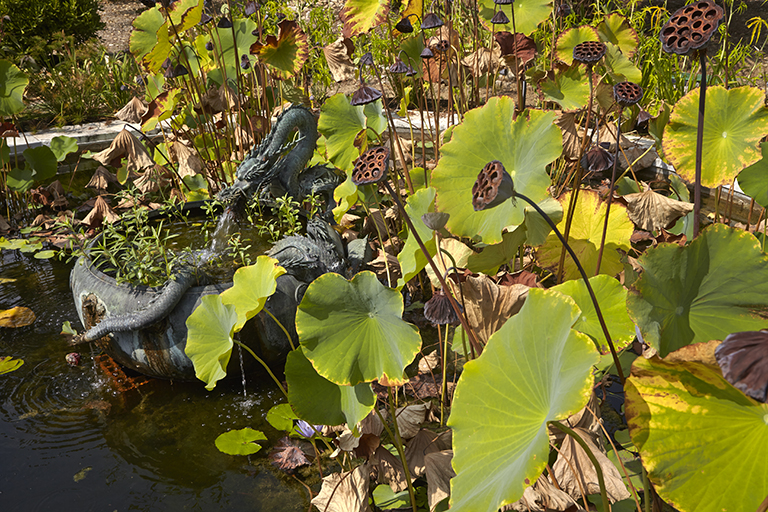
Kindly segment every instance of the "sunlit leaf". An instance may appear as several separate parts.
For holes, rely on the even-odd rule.
[[[573,52],[576,45],[588,41],[598,41],[599,37],[597,32],[593,27],[585,26],[570,28],[564,32],[558,37],[556,45],[556,57],[570,66],[573,62]]]
[[[261,450],[261,446],[255,443],[255,441],[266,441],[267,437],[261,432],[247,427],[239,430],[232,430],[218,436],[215,441],[215,445],[221,452],[232,455],[248,455],[256,453]]]
[[[31,169],[14,168],[7,174],[6,183],[10,190],[18,192],[25,192],[29,190],[34,183],[33,172]]]
[[[50,148],[56,157],[58,162],[62,162],[68,154],[76,152],[78,149],[77,139],[66,136],[56,136],[51,141]]]
[[[295,419],[299,419],[294,412],[290,405],[291,404],[284,403],[273,406],[267,413],[266,419],[271,426],[278,430],[289,432],[293,430],[293,423]]]
[[[345,423],[349,425],[355,425],[370,413],[375,403],[375,396],[369,383],[363,383],[352,386],[338,385],[320,376],[300,349],[288,354],[285,367],[286,380],[288,384],[288,396],[291,404],[299,417],[312,424],[327,425],[339,425]]]
[[[520,498],[525,488],[535,482],[547,463],[549,451],[547,421],[565,418],[583,407],[588,402],[592,386],[591,366],[597,362],[598,355],[588,337],[570,328],[579,315],[579,309],[571,299],[556,292],[531,289],[523,308],[491,336],[482,355],[466,364],[457,386],[449,423],[453,430],[454,459],[452,464],[458,475],[451,481],[451,508],[470,511],[491,512]]]
[[[647,250],[638,260],[644,271],[634,285],[638,294],[630,294],[627,300],[629,315],[641,330],[644,341],[657,350],[662,357],[675,350],[689,344],[724,338],[734,332],[765,329],[768,312],[768,257],[761,252],[758,240],[749,233],[718,223],[706,229],[685,248],[674,244],[663,244]]]
[[[423,214],[434,210],[435,189],[430,187],[425,189],[421,189],[409,197],[405,206],[406,212],[411,219],[418,233],[431,256],[436,256],[436,247],[433,232],[426,226],[421,218]],[[402,276],[397,283],[398,290],[419,273],[427,264],[427,260],[413,235],[409,233],[405,244],[397,257],[400,264]]]
[[[607,51],[604,58],[606,67],[611,77],[615,82],[628,81],[638,83],[642,82],[642,73],[629,59],[626,55],[622,53],[619,47],[609,42],[606,42]]]
[[[562,153],[562,136],[559,128],[554,124],[555,113],[530,110],[528,116],[519,116],[514,120],[515,103],[510,97],[493,97],[485,106],[467,112],[463,122],[455,128],[450,142],[441,147],[441,157],[432,175],[432,185],[437,191],[437,204],[439,211],[451,214],[446,228],[455,235],[482,239],[483,243],[492,244],[501,242],[503,228],[523,223],[525,203],[508,201],[495,208],[474,212],[472,204],[472,188],[481,170],[491,160],[500,160],[514,181],[515,189],[537,202],[546,199],[550,180],[545,167]]]
[[[578,200],[573,218],[568,242],[578,257],[588,276],[594,274],[597,267],[597,258],[602,236],[605,219],[606,203],[600,201],[597,193],[589,191],[581,191]],[[600,274],[615,275],[624,270],[617,249],[630,250],[630,238],[634,230],[624,207],[614,203],[611,208],[600,270]],[[538,254],[541,264],[548,267],[553,268],[557,266],[560,258],[562,244],[553,232],[548,237]],[[578,279],[581,275],[570,256],[567,253],[564,262],[564,280]],[[571,193],[567,193],[561,199],[564,211],[568,211]],[[564,233],[565,221],[563,218],[557,225],[559,232]]]
[[[314,281],[308,287],[296,314],[296,327],[304,353],[320,375],[332,382],[343,385],[354,385],[386,377],[392,384],[405,382],[404,369],[413,360],[421,345],[421,338],[416,327],[402,320],[403,302],[401,294],[396,290],[383,286],[372,272],[365,271],[357,274],[349,281],[334,273],[325,274]]]
[[[251,46],[250,52],[257,55],[260,61],[264,63],[275,75],[281,78],[289,78],[295,76],[301,69],[309,54],[309,47],[306,34],[301,29],[296,21],[292,21],[285,19],[278,24],[279,30],[278,38],[268,35],[262,43],[258,41]]]
[[[589,85],[585,70],[582,66],[576,65],[555,74],[554,79],[545,81],[540,84],[542,91],[547,99],[556,102],[565,110],[573,110],[583,108],[588,104],[590,92]]]
[[[36,319],[34,312],[28,308],[20,306],[16,306],[8,310],[0,310],[0,327],[15,328],[27,326],[33,323]]]
[[[768,132],[768,111],[764,104],[765,95],[761,89],[746,86],[729,89],[719,86],[707,87],[704,124],[701,184],[710,188],[729,183],[744,168],[758,161],[762,155],[758,143]],[[665,155],[673,164],[680,175],[690,182],[694,181],[699,95],[698,87],[679,100],[675,106],[664,134],[663,145]]]
[[[0,60],[0,116],[5,117],[9,117],[22,111],[25,106],[23,99],[24,92],[29,82],[27,76],[14,64],[6,60]]]
[[[597,27],[597,32],[601,40],[606,43],[611,43],[616,46],[628,57],[632,57],[638,45],[638,36],[625,17],[617,13],[613,13],[608,15]]]
[[[35,259],[39,259],[41,260],[53,258],[55,256],[56,252],[55,250],[44,250],[46,251],[41,251],[37,252],[34,256]]]
[[[742,170],[738,176],[738,183],[740,187],[746,194],[755,199],[756,203],[763,207],[768,207],[768,143],[762,143],[761,148],[762,158],[753,164]]]
[[[514,5],[515,27],[517,32],[522,34],[529,35],[537,28],[539,24],[548,18],[552,12],[552,0],[515,0]],[[500,10],[504,11],[508,18],[512,20],[512,8],[510,4],[494,4],[493,0],[479,0],[477,4],[481,18],[488,24],[493,17],[496,10]],[[496,25],[496,31],[513,31],[511,20],[509,24],[503,25]]]
[[[16,370],[25,363],[20,359],[14,359],[10,356],[0,356],[0,375],[2,375]]]
[[[253,265],[238,268],[233,277],[233,286],[221,293],[221,300],[224,305],[230,305],[234,307],[238,318],[235,328],[235,332],[239,331],[249,319],[253,317],[261,311],[267,300],[275,291],[277,278],[286,272],[284,268],[279,266],[279,261],[261,254]]]
[[[631,436],[655,489],[665,502],[679,510],[703,512],[751,512],[758,509],[768,493],[768,410],[768,405],[755,402],[722,378],[719,368],[696,362],[666,362],[656,357],[648,360],[641,357],[633,363],[632,372],[625,385],[626,401],[625,408]]]
[[[193,362],[197,378],[206,383],[206,389],[211,390],[216,386],[217,381],[225,377],[234,342],[233,338],[234,328],[238,320],[235,306],[223,304],[220,295],[213,294],[202,297],[200,304],[186,320],[186,324],[188,332],[185,350],[186,355]]]
[[[346,37],[350,37],[367,32],[385,22],[390,9],[390,0],[346,0],[339,17],[344,25],[344,33]]]

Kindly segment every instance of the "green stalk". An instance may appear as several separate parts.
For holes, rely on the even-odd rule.
[[[388,402],[390,409],[390,413],[393,420],[393,428],[396,442],[395,445],[403,465],[411,503],[413,512],[417,512],[417,507],[414,489],[411,480],[410,472],[403,448],[403,443],[401,438],[397,421],[397,413],[393,398],[392,387],[388,385]]]
[[[297,350],[293,343],[293,341],[290,335],[287,330],[279,320],[265,307],[263,309],[267,314],[280,328],[283,331],[287,338],[292,350]]]
[[[594,454],[586,443],[576,432],[557,421],[551,421],[550,424],[571,437],[580,445],[587,455],[594,466],[600,489],[603,511],[609,511],[610,509],[609,501],[607,495],[605,483],[601,467]]]
[[[621,118],[623,109],[620,109],[617,121],[616,138],[616,146],[612,174],[606,208],[605,217],[602,235],[598,253],[595,275],[599,275],[600,271],[601,261],[604,249],[608,226],[609,216],[613,195],[613,191],[616,180],[616,172],[618,163],[620,142],[621,126]]]
[[[266,363],[252,351],[249,347],[238,340],[233,340],[233,342],[250,353],[266,370],[278,387],[285,397],[288,399],[287,393],[280,382]]]

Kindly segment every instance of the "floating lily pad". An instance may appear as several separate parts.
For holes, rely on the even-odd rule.
[[[467,112],[463,122],[454,129],[452,140],[441,148],[441,157],[432,175],[432,184],[437,191],[437,204],[439,211],[451,214],[446,227],[452,234],[473,238],[481,238],[484,243],[491,244],[501,242],[503,228],[519,225],[523,222],[525,202],[508,201],[497,207],[475,212],[472,205],[472,188],[480,172],[489,161],[499,160],[513,179],[515,189],[537,202],[546,199],[550,180],[545,167],[562,153],[562,135],[559,128],[553,124],[556,117],[555,113],[532,110],[514,120],[515,101],[508,97],[494,97],[485,106]]]
[[[707,88],[704,125],[701,184],[707,187],[714,187],[729,183],[743,169],[762,158],[758,142],[768,133],[768,109],[764,106],[764,91],[754,87],[740,87],[729,89],[719,86]],[[665,155],[683,178],[691,182],[695,180],[695,161],[699,97],[700,89],[696,88],[679,100],[673,110],[663,138],[663,147]]]
[[[639,357],[633,365],[632,372],[625,385],[626,403],[625,407],[630,433],[656,491],[669,504],[679,510],[703,512],[751,512],[757,509],[768,493],[768,412],[768,405],[755,402],[722,378],[719,368],[695,362],[666,362],[656,357],[649,360]]]
[[[638,325],[645,341],[659,352],[662,357],[677,349],[689,344],[724,338],[733,332],[759,330],[765,327],[768,314],[768,257],[761,252],[758,240],[751,234],[718,223],[706,229],[685,248],[674,244],[662,244],[648,250],[638,261],[645,271],[634,285],[638,293],[629,295],[627,302],[630,317]]]
[[[309,285],[296,313],[296,326],[304,354],[321,376],[337,384],[349,386],[384,378],[393,384],[405,382],[404,369],[415,357],[421,345],[421,339],[417,328],[402,320],[403,302],[400,292],[381,285],[374,273],[366,271],[356,274],[350,282],[337,274],[331,273],[321,276]]]
[[[233,430],[219,435],[215,441],[215,445],[221,452],[232,455],[248,455],[256,453],[261,450],[261,446],[255,443],[255,441],[266,441],[267,437],[261,432],[247,427],[239,430]]]
[[[288,384],[288,399],[299,417],[312,424],[327,425],[339,425],[345,423],[351,426],[355,425],[370,413],[375,403],[375,397],[370,383],[363,383],[352,386],[345,386],[336,384],[320,376],[309,361],[303,354],[301,348],[288,354],[285,369],[286,380]]]
[[[546,465],[549,452],[547,421],[563,419],[582,408],[588,402],[592,386],[591,367],[599,360],[593,344],[586,335],[574,331],[571,327],[578,318],[579,310],[573,300],[557,292],[531,289],[523,308],[491,336],[482,355],[467,363],[457,385],[449,423],[453,430],[454,457],[453,466],[457,475],[451,482],[451,508],[485,512],[491,512],[520,498],[526,487],[534,483]]]

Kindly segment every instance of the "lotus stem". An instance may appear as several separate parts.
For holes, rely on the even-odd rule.
[[[621,119],[623,108],[621,108],[618,115],[616,133],[616,146],[612,171],[612,175],[609,189],[603,230],[597,258],[597,261],[595,275],[599,275],[600,271],[601,262],[604,249],[608,226],[610,209],[611,207],[613,195],[613,191],[615,184],[619,155],[621,126]]]
[[[602,470],[594,454],[586,443],[576,432],[557,421],[552,421],[549,423],[571,437],[578,443],[585,452],[594,466],[598,481],[602,503],[603,510],[606,511],[610,510],[609,502]]]
[[[698,111],[697,135],[696,142],[695,169],[694,202],[694,222],[693,229],[694,238],[698,236],[700,229],[701,189],[701,177],[703,142],[703,138],[705,107],[705,102],[707,82],[706,73],[706,49],[699,52],[701,74],[699,106]]]
[[[514,44],[513,49],[515,64],[515,68],[516,90],[518,103],[517,108],[517,112],[522,112],[525,108],[525,101],[522,94],[521,87],[520,76],[519,78],[520,68],[518,58],[518,52],[516,40],[515,8],[514,1],[511,5],[511,18],[513,30],[513,42]]]
[[[609,348],[622,385],[624,384],[625,379],[619,359],[605,322],[603,315],[595,294],[592,288],[588,278],[577,256],[555,224],[547,214],[532,200],[519,192],[515,192],[515,197],[523,200],[533,207],[545,220],[554,232],[570,255],[577,267],[582,277],[596,311],[600,325]]]
[[[397,421],[397,413],[393,398],[392,387],[387,385],[388,395],[388,402],[390,409],[390,413],[393,420],[393,428],[395,436],[395,445],[403,465],[406,481],[408,485],[408,489],[413,512],[417,512],[417,507],[415,495],[411,479],[410,472],[403,448],[403,443],[401,438]]]
[[[279,320],[265,307],[263,309],[267,314],[280,328],[283,331],[287,338],[292,350],[295,350],[296,348],[293,343],[293,341],[290,335],[287,330]]]
[[[449,291],[448,285],[428,251],[406,211],[398,194],[392,188],[387,180],[381,181],[390,194],[401,212],[406,222],[411,233],[414,237],[441,284],[443,290]],[[478,355],[482,353],[482,348],[474,332],[470,327],[463,314],[460,307],[450,292],[445,294],[460,321],[463,328],[469,338],[471,344]]]
[[[276,384],[287,400],[288,396],[286,391],[279,380],[274,374],[267,364],[250,349],[249,347],[238,340],[233,340],[233,342],[250,353],[266,370],[270,376]]]

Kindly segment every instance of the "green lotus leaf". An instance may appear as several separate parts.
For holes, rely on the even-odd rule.
[[[254,264],[237,269],[233,278],[233,286],[221,293],[221,297],[223,305],[231,305],[235,307],[238,318],[235,328],[235,332],[239,331],[247,321],[252,318],[261,311],[267,300],[276,291],[276,279],[287,271],[280,266],[277,260],[261,254]]]
[[[589,280],[601,309],[607,327],[615,348],[619,350],[629,345],[635,337],[635,325],[629,317],[626,306],[627,290],[615,278],[605,275],[596,275]],[[599,348],[601,354],[609,351],[597,314],[583,279],[579,279],[566,282],[551,288],[572,298],[581,310],[581,314],[572,328],[589,336]]]
[[[58,162],[62,162],[68,154],[76,152],[78,149],[77,139],[66,136],[56,136],[51,141],[50,148],[56,157]]]
[[[402,320],[403,302],[400,292],[381,285],[374,273],[367,271],[356,274],[350,282],[335,273],[324,274],[309,285],[296,313],[296,327],[304,353],[319,374],[334,383],[349,386],[384,378],[393,384],[401,384],[407,380],[403,373],[405,366],[412,362],[421,345],[421,339],[417,328]]]
[[[717,86],[707,88],[704,123],[701,184],[711,188],[728,183],[744,168],[758,161],[762,155],[757,143],[768,133],[768,111],[764,104],[764,92],[758,88],[745,86],[731,89]],[[695,180],[695,160],[699,95],[700,89],[696,88],[680,99],[674,107],[664,134],[663,143],[664,154],[672,163],[680,175],[689,182]]]
[[[551,15],[553,4],[551,0],[516,0],[514,4],[515,28],[518,33],[529,35],[536,30],[539,24],[545,20]],[[513,31],[512,22],[512,8],[511,4],[499,5],[494,4],[493,0],[479,0],[477,4],[481,18],[488,25],[493,17],[496,9],[504,11],[510,20],[510,23],[503,25],[496,25],[496,31]]]
[[[379,484],[374,490],[372,494],[373,500],[379,510],[397,510],[410,507],[411,504],[408,490],[395,493],[389,485],[385,484]]]
[[[34,172],[33,176],[36,181],[40,182],[53,177],[56,173],[58,165],[57,158],[49,146],[39,146],[38,147],[30,148],[24,150],[23,155],[26,161],[27,166]]]
[[[281,403],[270,408],[266,415],[266,419],[269,424],[277,430],[288,432],[292,431],[294,427],[294,420],[299,419],[293,410],[290,404],[286,403]]]
[[[261,432],[247,427],[242,429],[229,431],[218,436],[215,441],[216,447],[222,452],[231,455],[248,455],[256,453],[261,450],[261,446],[255,443],[255,441],[266,441],[267,437]]]
[[[514,120],[515,101],[508,97],[494,97],[485,106],[467,112],[463,122],[454,129],[451,141],[441,147],[441,157],[432,174],[432,185],[437,191],[437,204],[439,211],[451,214],[446,228],[455,235],[482,239],[483,243],[492,244],[501,242],[503,229],[523,223],[526,203],[509,201],[495,208],[474,212],[472,204],[472,188],[481,170],[491,160],[501,160],[514,182],[515,189],[538,203],[548,197],[547,189],[551,183],[545,167],[562,153],[562,135],[560,129],[554,124],[556,113],[528,110],[528,116],[522,114]]]
[[[594,274],[597,266],[597,258],[602,236],[605,219],[606,204],[600,201],[597,193],[589,191],[581,191],[578,200],[573,218],[568,242],[578,257],[587,275]],[[624,270],[617,249],[630,250],[630,238],[635,229],[626,212],[626,208],[619,204],[612,204],[600,270],[600,274],[615,275]],[[551,268],[557,267],[562,249],[562,244],[553,232],[548,237],[538,254],[541,264]],[[579,279],[581,276],[570,255],[566,254],[564,265],[564,280]],[[572,193],[567,193],[562,197],[563,210],[567,211]],[[561,220],[556,227],[563,233],[565,228],[565,220]]]
[[[570,328],[579,316],[579,309],[572,299],[554,291],[531,289],[522,309],[491,336],[481,356],[467,363],[457,385],[449,423],[453,430],[454,457],[452,463],[457,475],[451,482],[451,510],[491,512],[520,498],[525,488],[535,482],[547,463],[549,448],[547,422],[565,418],[585,406],[591,393],[592,385],[591,366],[597,363],[599,357],[588,337]]]
[[[412,79],[417,80],[421,78],[423,72],[421,54],[424,48],[424,43],[420,34],[403,40],[400,45],[400,49],[405,55],[400,55],[402,60],[413,67],[417,74]],[[415,18],[411,18],[411,20],[415,20]]]
[[[768,207],[768,144],[764,142],[761,147],[762,158],[753,164],[742,170],[738,176],[738,183],[740,187],[746,194],[755,199],[756,203],[763,207]]]
[[[556,57],[570,66],[573,62],[573,52],[575,47],[579,44],[588,41],[599,41],[599,37],[597,32],[593,27],[585,26],[570,28],[564,32],[558,37],[556,45]]]
[[[31,188],[34,182],[33,173],[32,169],[26,169],[14,168],[7,175],[6,183],[9,189],[16,192],[26,192]]]
[[[666,362],[656,357],[648,360],[641,357],[633,363],[632,372],[625,385],[627,419],[632,440],[638,449],[649,477],[659,495],[670,505],[681,511],[712,512],[751,512],[758,509],[768,493],[768,405],[756,402],[734,387],[723,378],[719,368],[695,362]]]
[[[288,385],[288,398],[298,417],[312,424],[323,425],[338,425],[346,423],[352,427],[368,415],[372,410],[375,403],[375,396],[370,383],[363,383],[352,386],[338,385],[320,376],[300,349],[288,354],[285,367],[285,374]]]
[[[502,235],[502,242],[492,245],[483,248],[480,253],[470,255],[467,262],[467,268],[473,272],[489,275],[495,275],[501,265],[508,263],[517,256],[519,247],[525,242],[527,233],[525,224],[522,224],[510,232],[507,232]]]
[[[340,19],[344,25],[345,37],[351,37],[367,32],[385,22],[390,9],[390,0],[346,0],[343,8],[339,15]]]
[[[629,57],[633,56],[638,44],[638,35],[628,22],[627,18],[617,13],[612,13],[605,18],[597,27],[597,32],[601,41],[607,43],[611,43],[619,48],[623,54]]]
[[[662,357],[677,349],[689,344],[724,338],[734,332],[765,329],[768,312],[768,257],[761,252],[758,240],[749,233],[719,223],[706,229],[686,247],[682,248],[675,244],[662,244],[648,250],[638,261],[644,270],[640,278],[634,285],[638,293],[629,295],[627,302],[630,317],[639,327],[645,342],[657,350]]]
[[[341,220],[344,214],[348,212],[355,204],[358,198],[358,191],[357,186],[352,182],[351,171],[347,171],[345,181],[343,182],[334,189],[333,197],[337,204],[337,206],[332,210],[334,218],[337,223],[341,223]]]
[[[546,99],[556,102],[565,110],[573,110],[583,108],[586,106],[589,100],[590,92],[586,71],[582,66],[576,65],[555,74],[554,79],[545,81],[540,84],[541,89],[544,94]]]
[[[525,211],[525,219],[524,223],[526,228],[526,244],[533,246],[541,246],[546,240],[546,238],[552,230],[548,222],[536,211],[531,206],[526,206]],[[561,203],[557,200],[549,196],[537,204],[551,220],[557,225],[563,217],[563,211]]]
[[[265,64],[276,75],[281,78],[291,78],[299,72],[306,61],[309,54],[309,47],[306,35],[299,26],[297,22],[285,19],[279,23],[279,34],[277,38],[273,36],[267,36],[263,43],[258,41],[251,46],[250,51],[258,56],[259,60]]]
[[[22,111],[25,106],[23,99],[23,95],[29,81],[26,75],[14,64],[6,60],[0,60],[0,116],[5,117],[9,117]]]
[[[237,18],[232,20],[233,27],[229,28],[215,28],[211,34],[211,40],[215,42],[216,49],[221,52],[221,60],[224,64],[226,68],[226,76],[231,78],[237,75],[236,69],[240,66],[240,59],[242,55],[249,55],[252,45],[258,41],[258,36],[254,35],[254,31],[258,32],[258,27],[256,23],[249,18]]]
[[[10,149],[4,137],[0,141],[0,166],[4,166],[10,162]]]
[[[424,213],[434,211],[435,190],[432,186],[425,189],[421,189],[407,199],[405,209],[407,214],[412,221],[419,235],[431,256],[436,256],[436,246],[433,231],[426,226],[421,218]],[[400,289],[426,266],[428,262],[414,236],[409,233],[404,246],[397,258],[400,264],[402,277],[397,282],[397,288]]]
[[[138,62],[140,62],[149,73],[157,72],[165,59],[170,53],[171,47],[165,18],[157,7],[152,7],[139,15],[132,23],[134,28],[130,36],[129,49]],[[150,57],[150,53],[159,46],[159,51]]]
[[[619,47],[609,42],[606,42],[607,51],[604,59],[606,67],[611,77],[615,82],[628,81],[636,83],[640,83],[642,79],[642,73],[629,59],[626,55],[622,53]]]
[[[0,359],[0,375],[2,375],[16,370],[25,363],[22,359],[15,359],[10,356],[2,356]]]
[[[234,328],[238,320],[235,306],[223,304],[220,295],[213,294],[202,297],[200,304],[185,321],[188,331],[185,352],[195,367],[196,377],[206,383],[206,389],[211,390],[216,386],[217,381],[225,377],[234,342],[233,338]]]

